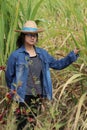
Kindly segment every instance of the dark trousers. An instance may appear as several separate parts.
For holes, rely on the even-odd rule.
[[[31,118],[35,120],[34,116],[38,116],[36,115],[40,114],[42,101],[41,98],[42,96],[41,95],[37,96],[27,95],[25,97],[25,101],[31,110],[32,112],[29,112],[28,118]],[[24,128],[28,121],[26,116],[25,114],[23,118],[23,114],[21,117],[20,113],[17,117],[17,122],[19,122],[17,128],[17,130],[22,130]],[[19,108],[20,110],[23,109],[27,109],[27,107],[24,103],[20,102],[19,104]],[[36,121],[34,121],[32,127],[31,125],[32,129],[31,130],[34,130],[34,126],[36,125]],[[33,114],[31,113],[33,112]],[[31,129],[27,129],[29,130]]]

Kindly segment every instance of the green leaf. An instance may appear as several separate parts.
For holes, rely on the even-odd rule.
[[[86,27],[84,25],[83,29],[85,41],[86,48],[87,46],[87,36],[86,31]]]
[[[40,8],[41,3],[45,0],[41,1],[43,0],[40,0],[35,6],[31,14],[30,19],[32,19],[32,21],[35,17],[39,8]]]
[[[71,34],[71,35],[76,47],[78,48],[79,47],[77,42],[72,33]]]

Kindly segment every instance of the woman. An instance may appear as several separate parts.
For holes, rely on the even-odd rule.
[[[17,100],[21,103],[19,104],[20,108],[23,104],[23,102],[26,102],[30,107],[32,104],[32,99],[34,99],[36,103],[37,98],[38,99],[46,98],[50,100],[52,99],[52,85],[51,81],[50,72],[49,68],[54,68],[52,69],[60,70],[65,68],[71,64],[73,62],[77,60],[79,50],[77,49],[76,49],[68,54],[66,57],[59,60],[57,60],[50,55],[49,55],[47,51],[41,48],[36,47],[35,45],[38,40],[38,33],[43,32],[43,30],[42,29],[38,29],[36,23],[33,21],[27,21],[24,25],[22,29],[23,30],[14,30],[17,32],[21,32],[19,37],[18,38],[17,43],[18,49],[11,54],[8,60],[6,73],[6,77],[7,85],[11,90],[15,90],[16,89],[19,96],[19,98]],[[34,104],[35,109],[37,109],[38,104]],[[41,102],[41,100],[38,101]],[[32,114],[31,115],[32,117]]]

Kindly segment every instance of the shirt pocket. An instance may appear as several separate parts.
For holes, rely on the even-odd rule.
[[[23,63],[16,63],[16,71],[19,72],[23,72],[25,68],[25,64]]]

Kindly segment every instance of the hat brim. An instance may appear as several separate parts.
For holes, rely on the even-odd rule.
[[[36,31],[30,31],[18,30],[13,30],[16,32],[20,32],[25,34],[30,33],[40,33],[44,31],[43,29],[39,29]]]

